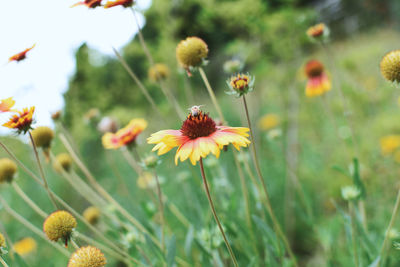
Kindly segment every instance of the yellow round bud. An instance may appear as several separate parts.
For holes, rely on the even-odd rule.
[[[44,126],[40,126],[33,130],[32,131],[31,133],[36,146],[39,147],[45,148],[49,148],[54,137],[54,133],[52,129],[48,127]]]
[[[57,154],[56,159],[53,165],[54,169],[58,172],[61,172],[62,169],[67,172],[69,172],[71,168],[72,164],[72,159],[69,154],[65,153],[62,153],[58,155]]]
[[[99,220],[101,213],[99,209],[97,207],[91,206],[84,210],[83,215],[83,216],[89,223],[93,225],[97,223]]]
[[[168,78],[169,74],[169,69],[166,65],[161,63],[157,63],[149,69],[148,74],[149,79],[155,82],[161,80]]]
[[[381,61],[380,66],[381,72],[385,79],[392,82],[400,82],[400,50],[395,50],[386,54]]]
[[[98,248],[90,246],[86,246],[88,247],[84,247],[80,248],[73,253],[69,261],[68,266],[69,267],[101,267],[106,265],[106,259],[104,255]]]
[[[3,158],[1,159],[0,160],[0,183],[10,182],[15,178],[17,171],[17,166],[15,162],[7,158]]]
[[[13,248],[17,254],[18,253],[21,256],[25,256],[29,254],[35,250],[37,246],[37,245],[36,241],[32,238],[30,237],[26,237],[28,238],[23,238],[23,239],[19,241],[14,244]]]
[[[4,237],[2,233],[0,233],[0,248],[5,248],[6,246],[5,238]]]
[[[44,222],[43,226],[43,230],[48,238],[52,241],[57,241],[61,238],[64,242],[66,246],[71,236],[73,230],[77,225],[77,221],[70,213],[66,211],[61,210],[52,213],[48,216]]]
[[[208,47],[206,43],[201,39],[197,37],[189,37],[179,43],[176,49],[176,56],[179,63],[183,68],[188,69],[191,67],[196,67],[201,65],[203,61],[208,55]]]

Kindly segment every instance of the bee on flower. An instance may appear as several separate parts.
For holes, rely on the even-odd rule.
[[[18,114],[13,115],[9,120],[9,121],[3,124],[5,127],[16,130],[18,134],[25,133],[32,129],[31,125],[33,122],[33,115],[35,108],[36,107],[31,107],[29,108],[25,108],[21,111],[17,111]]]
[[[251,76],[248,74],[236,74],[238,75],[233,75],[230,79],[226,80],[229,87],[229,90],[225,92],[230,95],[235,95],[236,97],[240,97],[248,93],[253,91],[255,79]]]
[[[307,97],[313,97],[321,95],[325,93],[330,90],[331,90],[331,82],[327,74],[324,69],[324,66],[320,61],[316,60],[311,60],[306,63],[304,70],[306,75],[308,79],[306,87],[306,92],[305,92]]]
[[[11,108],[14,106],[15,102],[12,98],[12,97],[9,98],[1,100],[0,105],[0,113],[12,111]]]
[[[14,62],[19,62],[25,59],[28,52],[34,48],[36,44],[35,43],[32,47],[25,49],[25,50],[14,55],[9,58],[9,62],[16,61]]]
[[[386,54],[381,61],[380,65],[380,69],[382,74],[385,79],[391,82],[398,83],[400,82],[400,50],[395,50]]]
[[[319,23],[309,28],[308,29],[306,33],[309,38],[313,41],[318,42],[323,42],[327,40],[329,36],[330,31],[328,27],[323,23]]]
[[[102,140],[103,146],[107,149],[117,149],[126,146],[134,145],[138,136],[141,132],[147,128],[147,121],[143,119],[132,119],[128,125],[114,133],[109,132],[103,135]]]
[[[178,147],[175,158],[175,164],[178,165],[178,160],[182,161],[189,159],[194,166],[201,158],[205,158],[208,154],[212,153],[218,158],[220,154],[220,150],[226,145],[233,144],[236,149],[240,151],[240,147],[246,147],[251,143],[247,138],[249,129],[244,127],[239,127],[217,126],[213,119],[207,114],[200,110],[199,106],[193,106],[187,118],[183,123],[181,129],[177,130],[163,130],[152,134],[147,140],[149,144],[156,144],[152,151],[158,151],[158,155],[165,154],[173,148]]]
[[[71,6],[72,7],[81,6],[79,5],[84,5],[88,7],[89,8],[93,9],[97,7],[101,6],[101,4],[102,0],[86,0],[79,2]]]
[[[132,7],[134,4],[134,0],[117,0],[113,1],[107,1],[105,5],[104,4],[104,8],[109,8],[117,6],[121,6],[125,8]]]

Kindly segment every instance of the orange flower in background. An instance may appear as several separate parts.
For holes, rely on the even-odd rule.
[[[95,8],[99,6],[101,6],[101,4],[102,0],[84,0],[86,1],[79,2],[71,6],[71,7],[75,7],[80,5],[84,5],[88,7],[89,8]]]
[[[14,61],[18,62],[25,59],[26,58],[26,54],[35,47],[36,44],[35,43],[32,47],[25,49],[25,50],[14,55],[9,58],[9,62]]]
[[[331,90],[331,82],[329,78],[326,73],[325,73],[323,64],[317,60],[310,60],[305,66],[305,73],[308,79],[308,81],[306,87],[306,96],[309,97],[313,97],[321,95],[330,90]]]
[[[307,32],[306,32],[309,37],[313,37],[316,38],[322,36],[327,29],[326,25],[324,23],[320,23],[308,28]]]
[[[18,133],[25,133],[31,129],[31,125],[33,121],[33,115],[35,108],[36,107],[33,107],[29,108],[25,108],[21,111],[16,111],[19,113],[15,115],[14,115],[10,118],[8,122],[7,122],[2,125],[11,129],[16,129]]]
[[[117,149],[123,146],[126,146],[134,143],[137,137],[143,130],[147,128],[147,121],[143,119],[132,119],[127,126],[119,130],[115,133],[110,132],[103,135],[102,140],[103,146],[107,149]]]
[[[134,0],[117,0],[115,1],[107,1],[105,5],[104,4],[104,8],[109,8],[117,6],[122,6],[126,8],[129,7],[133,6],[134,2]]]
[[[151,135],[147,140],[149,144],[156,144],[152,151],[158,150],[158,155],[165,154],[173,148],[178,147],[175,157],[175,164],[178,165],[178,160],[183,161],[189,158],[193,165],[202,158],[205,158],[208,154],[212,153],[218,158],[220,154],[220,150],[225,146],[232,143],[237,150],[240,150],[240,147],[247,147],[251,142],[247,139],[248,135],[249,129],[244,127],[237,127],[217,126],[215,122],[206,114],[201,111],[198,106],[191,107],[191,112],[183,123],[180,130],[162,130]]]
[[[10,109],[14,106],[15,102],[12,98],[12,97],[9,98],[1,100],[0,105],[0,113],[3,112],[7,112],[12,110]]]

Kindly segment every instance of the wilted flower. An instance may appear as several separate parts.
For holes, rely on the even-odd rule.
[[[36,44],[35,43],[32,47],[25,49],[25,50],[14,55],[9,58],[9,62],[14,61],[18,62],[24,60],[26,58],[26,54],[35,47]]]
[[[24,108],[23,111],[16,111],[19,113],[16,115],[14,115],[9,119],[10,120],[2,125],[8,128],[17,130],[17,134],[24,133],[24,135],[27,131],[32,130],[31,125],[33,121],[33,115],[35,108],[36,107],[34,107],[28,108]]]
[[[0,183],[3,183],[8,182],[8,183],[12,182],[15,177],[16,177],[17,171],[17,166],[15,162],[7,158],[3,158],[1,159],[0,160]]]
[[[91,224],[93,225],[97,223],[99,219],[101,214],[100,210],[97,207],[91,206],[86,209],[85,209],[83,213],[83,217]]]
[[[82,247],[75,251],[71,256],[67,267],[101,267],[105,266],[107,262],[105,257],[103,253],[97,248],[92,246],[85,246],[87,247]]]
[[[21,256],[26,256],[35,251],[37,247],[37,243],[33,238],[30,237],[24,238],[22,240],[15,242],[13,248],[17,254],[18,253]]]
[[[57,155],[53,166],[54,168],[57,172],[61,172],[63,170],[67,172],[69,172],[72,166],[72,159],[69,154],[65,153],[61,153]],[[61,168],[63,169],[60,169]]]
[[[325,41],[329,36],[329,29],[324,23],[320,23],[308,28],[307,33],[311,40],[316,41]]]
[[[230,90],[226,91],[227,94],[234,95],[238,97],[239,97],[248,93],[249,92],[253,91],[254,87],[254,83],[255,79],[252,76],[243,74],[238,74],[231,77],[231,78],[227,80],[227,84],[228,84]]]
[[[73,229],[77,226],[76,219],[67,211],[60,210],[55,212],[54,212],[48,216],[44,222],[43,226],[43,230],[50,241],[56,241],[62,239],[66,246],[67,246],[72,234]]]
[[[169,75],[169,69],[167,65],[160,63],[158,63],[153,66],[149,68],[148,75],[149,79],[153,81],[165,80]]]
[[[240,60],[236,59],[231,59],[233,60],[229,60],[224,63],[223,68],[224,72],[228,74],[237,73],[241,71],[243,67],[243,63]]]
[[[0,105],[0,113],[4,112],[8,112],[12,110],[10,109],[14,106],[15,102],[12,98],[12,97],[9,98],[1,100]]]
[[[80,2],[79,2],[71,6],[72,7],[78,6],[80,5],[84,5],[88,7],[89,8],[95,8],[101,6],[101,4],[102,0],[85,0]]]
[[[383,155],[387,155],[391,154],[400,147],[400,135],[387,135],[389,136],[385,136],[380,139],[381,152]]]
[[[351,201],[357,199],[361,194],[361,192],[359,188],[353,185],[349,186],[342,187],[341,192],[343,199],[348,200],[346,201]]]
[[[158,155],[165,154],[173,148],[178,147],[175,158],[175,164],[178,164],[178,159],[183,161],[189,158],[193,165],[202,158],[205,158],[208,154],[212,153],[218,158],[220,154],[220,150],[226,145],[232,143],[237,150],[250,144],[250,142],[247,138],[249,129],[244,127],[239,127],[217,126],[215,122],[206,114],[201,111],[198,106],[193,106],[186,120],[184,121],[180,130],[163,130],[153,134],[147,139],[149,144],[156,144],[152,151],[158,150]]]
[[[126,8],[129,7],[133,6],[134,2],[134,0],[117,0],[115,1],[107,1],[105,5],[104,4],[104,8],[109,8],[117,6],[122,6]]]
[[[97,130],[104,134],[105,133],[109,132],[114,133],[118,130],[118,123],[114,118],[110,117],[103,117],[100,121],[97,126]]]
[[[188,73],[190,76],[190,68],[200,67],[204,62],[208,55],[208,47],[206,43],[201,39],[197,37],[187,37],[186,39],[181,41],[178,45],[176,49],[176,56],[179,63]]]
[[[280,121],[279,115],[271,113],[272,114],[267,114],[261,117],[258,122],[258,126],[261,130],[266,131],[276,128],[279,125]]]
[[[103,146],[107,149],[117,149],[121,147],[130,145],[135,143],[136,139],[141,132],[147,127],[147,121],[143,119],[134,119],[129,122],[129,124],[115,133],[107,133],[103,135],[102,140]]]
[[[399,83],[400,81],[400,50],[395,50],[386,54],[381,61],[380,66],[380,68],[381,72],[385,79],[389,81]]]
[[[324,70],[324,67],[322,63],[317,60],[309,60],[305,66],[305,73],[307,76],[308,80],[306,88],[306,96],[308,97],[312,97],[321,95],[330,90],[331,90],[331,82]]]

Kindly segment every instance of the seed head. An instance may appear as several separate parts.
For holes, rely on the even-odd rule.
[[[206,43],[201,39],[197,37],[189,37],[179,43],[176,49],[176,56],[178,61],[181,66],[187,70],[191,68],[201,66],[204,61],[208,55],[208,47]]]
[[[39,147],[46,149],[49,148],[54,137],[54,133],[52,129],[48,127],[44,126],[39,126],[31,132],[33,138],[36,146]]]
[[[25,256],[29,254],[35,250],[37,246],[37,245],[36,241],[32,238],[30,236],[19,241],[14,244],[13,248],[17,254],[18,253],[21,256]]]
[[[72,166],[72,158],[66,153],[62,153],[58,155],[57,155],[53,166],[54,168],[57,172],[61,172],[62,170],[62,169],[67,172],[69,172]]]
[[[400,81],[400,50],[395,50],[386,54],[381,61],[380,66],[381,72],[385,79],[389,81],[399,83]]]
[[[57,241],[61,238],[63,240],[66,246],[67,246],[69,240],[72,234],[73,229],[77,226],[77,221],[70,213],[66,211],[61,210],[53,213],[48,216],[44,222],[43,226],[43,230],[48,238],[52,241]]]
[[[68,266],[69,267],[102,267],[106,265],[106,259],[104,255],[98,248],[90,246],[86,246],[88,247],[84,247],[80,248],[73,253],[69,261]]]
[[[149,69],[148,74],[149,79],[155,82],[160,80],[164,80],[168,78],[169,74],[169,69],[167,65],[161,63],[157,63]]]
[[[84,210],[83,215],[83,216],[90,224],[95,225],[99,220],[101,214],[100,210],[96,207],[92,206]]]
[[[17,166],[15,162],[7,158],[3,158],[1,159],[0,160],[0,183],[11,182],[15,178],[17,171]]]

